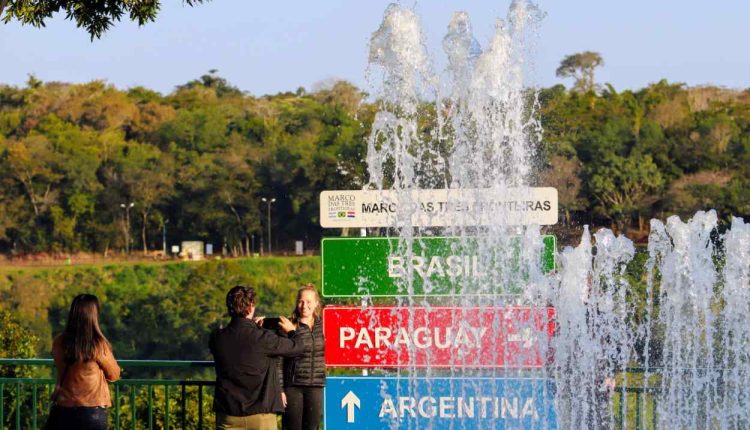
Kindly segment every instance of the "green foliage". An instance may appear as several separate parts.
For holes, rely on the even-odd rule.
[[[123,92],[100,81],[81,84],[44,83],[32,77],[24,88],[0,86],[0,247],[2,253],[21,256],[29,253],[108,252],[137,248],[145,253],[161,248],[165,229],[169,244],[196,238],[213,244],[216,250],[234,256],[247,255],[265,239],[268,219],[261,197],[276,197],[272,213],[273,249],[290,250],[295,240],[304,240],[306,248],[316,248],[320,238],[318,195],[322,190],[361,188],[368,180],[364,161],[366,142],[378,104],[367,102],[364,93],[347,82],[334,82],[313,92],[298,91],[257,98],[244,94],[213,70],[165,95],[138,86]],[[558,188],[566,224],[616,225],[624,231],[636,226],[644,233],[648,216],[688,215],[701,208],[716,207],[722,217],[750,215],[747,195],[750,158],[750,100],[745,93],[709,87],[697,88],[661,81],[639,90],[619,92],[609,84],[597,92],[568,91],[561,85],[539,91],[540,115],[544,129],[539,164],[548,166],[536,183]],[[436,144],[432,139],[438,123],[434,104],[420,104],[420,136],[424,145],[437,146],[436,156],[450,155],[450,130],[441,130],[447,137]],[[440,178],[434,158],[425,157],[418,166],[430,177]],[[440,186],[438,182],[426,180],[424,187]],[[134,203],[132,210],[123,210],[125,204]]]
[[[225,79],[217,75],[218,70],[211,69],[208,74],[202,75],[199,79],[191,81],[183,85],[178,86],[178,90],[188,90],[199,86],[213,89],[218,97],[237,96],[241,96],[242,92],[237,87],[233,86]]]
[[[194,263],[114,265],[50,269],[12,270],[0,273],[0,303],[13,310],[17,321],[28,329],[24,332],[19,324],[5,323],[9,315],[0,309],[0,356],[19,351],[27,356],[49,356],[53,335],[62,332],[72,297],[83,292],[95,293],[102,302],[100,321],[102,329],[112,344],[118,358],[193,360],[211,359],[207,347],[210,330],[227,322],[225,296],[230,287],[240,284],[254,286],[258,294],[258,312],[267,315],[289,315],[293,308],[297,287],[308,282],[320,286],[319,257],[216,260]],[[4,339],[13,339],[13,347],[6,345]]]
[[[541,178],[561,190],[561,206],[569,219],[583,218],[586,223],[615,225],[623,230],[633,227],[635,220],[642,235],[647,226],[645,220],[650,217],[664,218],[672,214],[689,216],[697,210],[715,208],[722,217],[750,215],[747,203],[747,166],[750,161],[750,146],[748,142],[750,100],[745,93],[708,87],[692,88],[661,81],[638,91],[626,91],[619,93],[610,85],[597,94],[591,92],[567,91],[561,85],[540,91],[541,117],[545,132],[542,153],[547,159],[549,168]]]
[[[5,358],[32,358],[35,354],[35,348],[38,338],[29,332],[29,330],[20,325],[13,317],[10,311],[0,308],[0,357]],[[19,378],[30,376],[29,369],[19,366],[0,366],[0,377]]]
[[[121,20],[124,15],[141,25],[154,21],[160,8],[160,0],[108,0],[104,1],[82,0],[71,1],[63,0],[1,0],[0,5],[0,17],[6,23],[16,20],[23,25],[31,25],[37,27],[45,27],[45,21],[57,13],[64,12],[67,19],[75,21],[77,27],[84,28],[92,38],[99,38],[116,22]],[[203,2],[205,0],[182,0],[186,4],[192,6]],[[1,15],[5,8],[5,16]]]
[[[596,210],[609,215],[619,222],[638,210],[648,201],[647,197],[659,191],[663,185],[663,179],[658,168],[653,162],[650,156],[634,155],[627,157],[623,157],[613,154],[606,154],[599,163],[594,164],[590,170],[590,177],[589,186],[592,194],[597,200]]]
[[[249,255],[254,240],[257,248],[267,227],[259,198],[270,196],[278,198],[273,213],[275,249],[289,249],[294,240],[305,240],[308,247],[316,247],[322,232],[317,223],[319,190],[358,187],[364,183],[365,130],[355,118],[364,95],[357,88],[343,81],[314,93],[284,94],[258,99],[245,95],[213,71],[180,87],[167,97],[139,86],[124,92],[97,80],[80,86],[31,80],[26,88],[0,87],[0,195],[4,203],[0,209],[0,252],[22,255],[26,253],[92,251],[108,253],[113,250],[141,249],[146,253],[161,246],[162,232],[166,225],[169,242],[195,238],[214,244],[218,250],[234,255]],[[132,211],[121,207],[133,203]]]

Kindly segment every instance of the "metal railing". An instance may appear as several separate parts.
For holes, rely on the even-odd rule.
[[[214,427],[214,417],[211,409],[214,381],[206,379],[170,379],[158,378],[132,379],[124,378],[110,385],[112,397],[112,407],[109,414],[110,426],[116,430],[125,429],[206,429]],[[50,398],[54,385],[54,378],[0,378],[0,430],[40,429],[45,422],[51,405]],[[614,414],[614,428],[620,430],[652,430],[657,428],[657,397],[655,388],[618,386],[612,394],[611,401]],[[213,361],[131,360],[117,360],[121,367],[125,370],[124,375],[140,372],[130,369],[147,369],[175,371],[213,368]],[[16,366],[53,367],[52,359],[0,359],[0,366]],[[625,371],[634,374],[643,373],[645,369],[633,368]]]
[[[657,428],[657,389],[653,388],[637,387],[617,387],[613,393],[612,399],[615,424],[615,429],[624,430],[653,430]]]
[[[210,407],[213,396],[214,380],[149,378],[147,379],[122,379],[110,385],[112,397],[112,405],[109,416],[110,426],[116,430],[125,429],[204,429],[213,428],[213,414]],[[52,403],[50,399],[55,381],[51,377],[43,378],[0,378],[0,429],[21,430],[42,428]],[[209,361],[129,360],[118,360],[118,364],[124,369],[152,369],[163,370],[198,369],[213,368],[213,362]],[[50,359],[0,359],[0,366],[19,366],[52,367],[54,362]]]

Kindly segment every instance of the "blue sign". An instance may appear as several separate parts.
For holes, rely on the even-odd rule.
[[[326,382],[324,419],[326,429],[346,430],[425,429],[437,430],[442,429],[482,430],[487,429],[557,429],[554,406],[554,385],[550,380],[529,378],[502,379],[498,378],[405,378],[383,377],[329,377]]]

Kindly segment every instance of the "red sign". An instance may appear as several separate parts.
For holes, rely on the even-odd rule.
[[[554,332],[554,309],[522,307],[488,308],[419,307],[415,308],[395,307],[326,307],[323,312],[326,341],[326,365],[333,367],[457,367],[478,368],[497,367],[526,368],[543,366],[549,354],[549,342]]]

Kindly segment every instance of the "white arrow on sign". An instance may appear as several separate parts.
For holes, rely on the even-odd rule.
[[[360,399],[350,390],[342,399],[341,404],[341,408],[347,407],[347,423],[354,423],[355,420],[354,415],[355,411],[354,407],[360,408]]]

